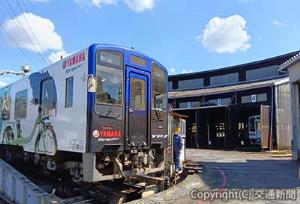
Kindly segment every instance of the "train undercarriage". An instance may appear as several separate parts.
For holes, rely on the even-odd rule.
[[[32,164],[36,167],[40,167],[43,171],[64,173],[68,173],[74,182],[90,182],[90,183],[108,180],[120,179],[124,179],[126,180],[136,175],[156,173],[163,172],[165,169],[164,161],[165,153],[163,149],[157,149],[143,150],[126,153],[122,152],[116,153],[84,153],[58,152],[53,156],[23,151],[22,147],[6,145],[1,150],[1,157],[6,161],[10,162],[17,159],[21,160],[25,163]]]
[[[1,158],[28,177],[31,180],[42,184],[42,186],[47,186],[48,191],[62,198],[74,198],[79,196],[82,199],[92,199],[93,203],[119,203],[136,199],[162,191],[175,184],[175,177],[171,177],[165,166],[164,151],[147,154],[143,153],[128,155],[123,154],[115,155],[95,154],[91,153],[85,154],[63,153],[59,152],[54,156],[50,156],[24,152],[21,147],[11,146],[5,146],[5,148],[1,148]],[[89,178],[91,181],[98,180],[98,182],[89,182]]]

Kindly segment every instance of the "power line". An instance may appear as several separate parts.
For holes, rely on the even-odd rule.
[[[42,45],[33,29],[26,16],[24,15],[25,20],[36,41],[39,45],[40,49],[42,49]],[[28,12],[29,12],[25,3],[23,0],[22,1],[23,4],[25,9],[23,10],[21,5],[20,4],[18,0],[16,0],[17,4],[21,11],[22,12],[24,13],[25,11]],[[41,58],[43,58],[46,63],[46,65],[48,64],[47,57],[41,53],[39,51],[39,56],[40,54]]]
[[[0,25],[2,29],[7,35],[13,43],[18,49],[29,61],[35,65],[35,67],[37,67],[36,65],[30,56],[31,55],[27,55],[19,44],[15,38],[18,38],[18,36],[15,36],[15,37],[9,32],[8,32],[4,26],[0,24]],[[4,5],[5,4],[0,4],[2,8],[2,10],[6,10],[5,11],[10,18],[12,19],[13,18],[13,14],[12,16],[9,11]],[[18,22],[17,22],[18,24],[20,23]]]
[[[32,44],[36,46],[36,45],[29,34],[27,32],[23,26],[18,19],[17,17],[16,19],[17,15],[15,11],[9,1],[10,0],[6,0],[7,4],[12,12],[13,14],[13,18],[10,14],[6,9],[5,7],[4,7],[8,14],[12,19],[15,17],[15,19],[20,28],[21,28],[29,40],[30,40]],[[41,57],[41,60],[45,63],[47,64],[47,61],[43,60],[45,59]],[[40,54],[39,56],[41,56]]]
[[[35,67],[37,67],[35,62],[32,59],[19,45],[19,44],[15,39],[12,34],[8,32],[4,26],[0,23],[0,27],[8,37],[18,50],[21,54],[22,53],[27,60]],[[6,9],[5,8],[3,4],[0,4],[0,6],[1,6],[3,10],[5,10],[8,15],[10,16],[10,15]]]
[[[10,34],[2,25],[3,24],[0,24],[0,28],[2,28],[2,29],[8,36],[18,49],[25,57],[25,59],[26,57],[28,61],[36,67],[37,67],[36,65],[29,55],[28,56],[24,50],[20,48],[18,44],[15,40]]]
[[[17,17],[17,15],[15,11],[9,1],[10,0],[6,0],[7,3],[10,9],[13,13],[16,21],[19,26],[23,31],[28,38],[34,46],[38,48],[39,49],[32,39],[31,37],[20,22]],[[47,61],[42,57],[40,53],[38,53],[41,58],[42,61],[47,64]],[[12,16],[11,18],[13,18]],[[25,20],[26,22],[26,19]]]
[[[31,0],[31,6],[30,6],[30,2],[28,5],[30,7],[32,8],[31,9],[31,11],[32,9],[34,13],[37,14],[37,12]],[[22,4],[23,4],[27,11],[29,11],[30,9],[28,9],[28,8],[23,0],[21,0]]]

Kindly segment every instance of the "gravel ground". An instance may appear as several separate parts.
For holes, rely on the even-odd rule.
[[[204,184],[201,178],[197,175],[189,175],[187,178],[175,186],[172,187],[166,190],[149,197],[138,200],[129,203],[132,204],[155,204],[159,203],[163,204],[167,203],[167,204],[176,202],[176,200],[178,200],[184,197],[189,197],[190,191],[193,189],[201,189],[204,185]]]
[[[250,152],[228,151],[206,150],[199,150],[189,149],[187,152],[187,159],[195,161],[200,161],[204,166],[204,170],[200,177],[204,184],[200,191],[208,189],[211,191],[229,190],[235,190],[238,192],[252,192],[252,201],[232,199],[225,202],[224,200],[216,199],[212,201],[194,200],[189,196],[183,197],[175,202],[175,204],[185,203],[196,204],[210,203],[217,204],[223,203],[234,204],[254,203],[279,204],[300,203],[300,186],[299,171],[300,163],[292,161],[289,152]],[[257,199],[261,190],[265,190],[264,192],[269,193],[276,192],[277,189],[282,189],[284,190],[279,192],[288,192],[283,189],[294,189],[296,193],[296,200],[283,200],[275,199],[271,196],[266,199]],[[266,195],[265,193],[260,195]]]
[[[300,163],[292,161],[289,152],[250,152],[228,151],[209,150],[187,149],[187,160],[198,161],[204,165],[204,171],[199,175],[193,175],[189,176],[181,183],[167,190],[144,199],[139,200],[131,203],[171,203],[180,204],[184,203],[193,204],[202,204],[206,203],[221,204],[219,203],[235,204],[252,203],[281,204],[300,203],[300,186],[299,171]],[[270,197],[268,199],[256,199],[251,201],[232,199],[226,201],[219,199],[211,201],[196,200],[191,198],[191,192],[194,188],[202,192],[209,190],[214,191],[223,192],[229,190],[235,190],[239,192],[252,192],[252,198],[257,198],[257,192],[262,189],[269,193],[280,189],[286,192],[284,189],[295,189],[296,193],[296,200],[275,200]]]

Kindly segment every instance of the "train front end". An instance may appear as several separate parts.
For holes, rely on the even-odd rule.
[[[83,180],[91,182],[143,175],[158,173],[164,171],[165,150],[167,146],[168,129],[167,98],[167,72],[165,68],[154,60],[132,49],[103,45],[92,45],[89,49],[88,92],[88,110],[87,141],[89,141],[87,153],[83,155]]]

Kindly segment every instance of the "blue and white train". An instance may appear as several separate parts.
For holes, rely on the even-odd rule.
[[[167,146],[168,123],[167,118],[167,70],[155,60],[132,49],[110,45],[94,44],[89,47],[55,63],[39,71],[33,73],[12,84],[0,89],[0,148],[3,156],[10,158],[16,155],[23,156],[25,161],[34,161],[35,165],[40,165],[51,171],[68,171],[75,181],[94,182],[123,178],[138,174],[148,174],[164,171],[165,162],[165,150]]]

